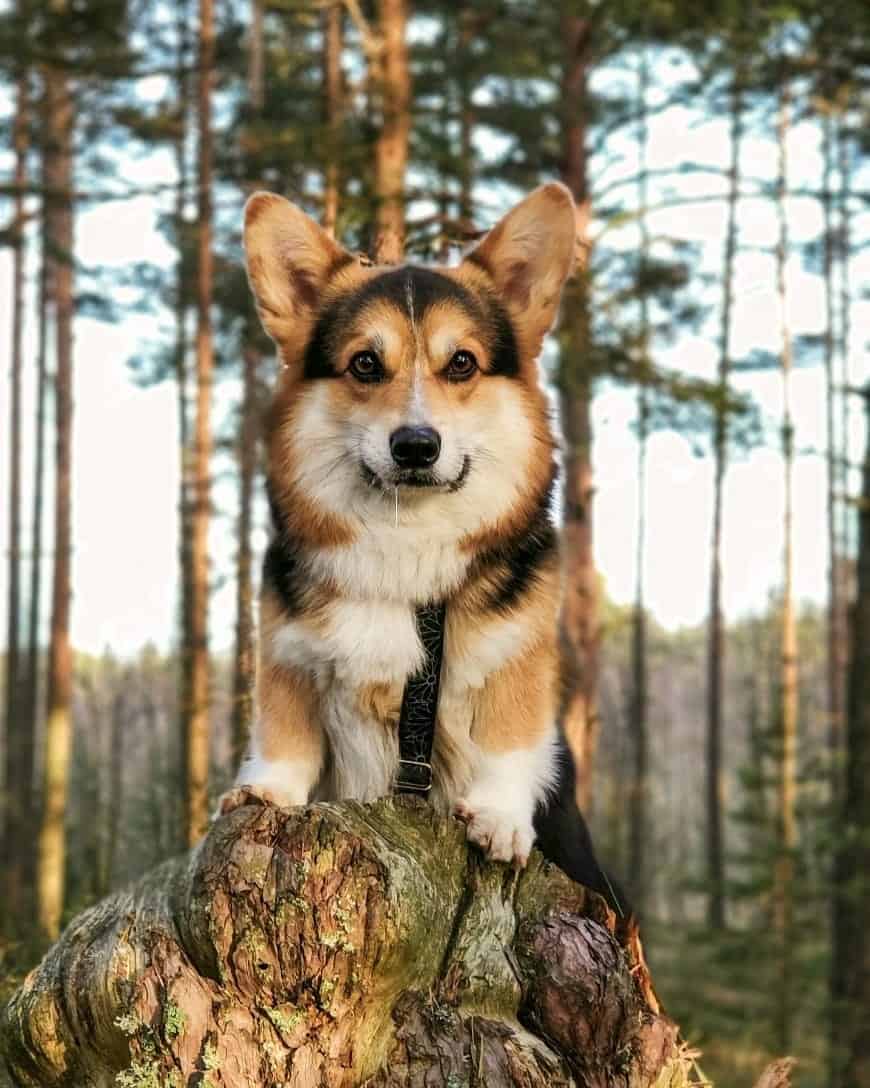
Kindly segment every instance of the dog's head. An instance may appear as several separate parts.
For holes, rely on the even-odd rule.
[[[448,517],[460,513],[466,528],[503,517],[507,509],[549,472],[553,451],[536,362],[572,264],[576,234],[573,201],[564,186],[552,184],[539,188],[504,217],[456,268],[366,268],[295,206],[273,194],[257,193],[246,204],[245,241],[248,275],[263,324],[277,346],[284,369],[273,407],[270,432],[270,469],[273,487],[345,517],[386,515],[401,498],[402,509],[444,511],[448,497],[457,499]]]

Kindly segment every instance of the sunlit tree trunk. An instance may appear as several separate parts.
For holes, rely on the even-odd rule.
[[[851,255],[852,251],[850,202],[851,172],[850,137],[845,121],[841,119],[837,138],[839,183],[838,204],[839,213],[838,252],[840,263],[839,335],[840,385],[843,391],[840,398],[840,440],[837,455],[840,462],[840,492],[845,497],[850,493],[849,446],[851,396],[847,391],[851,385],[850,355],[851,351]],[[839,552],[841,556],[839,588],[841,601],[845,604],[851,597],[848,573],[850,556],[852,549],[850,539],[854,513],[846,501],[840,504]],[[845,667],[847,654],[845,650],[839,656],[841,665]],[[840,690],[844,690],[845,674],[842,679]]]
[[[395,264],[402,260],[405,243],[405,180],[411,119],[411,82],[406,35],[408,16],[408,0],[378,0],[379,42],[380,53],[377,84],[382,113],[381,126],[375,148],[375,168],[376,230],[374,250],[375,261],[384,264]]]
[[[842,798],[835,840],[834,901],[832,996],[832,1067],[831,1088],[864,1088],[870,1081],[870,968],[870,930],[866,921],[870,915],[870,790],[866,787],[870,779],[870,385],[865,392],[868,437],[859,518],[857,570],[857,595],[851,615],[851,660],[849,665],[848,704],[844,749]]]
[[[722,760],[722,734],[724,655],[724,630],[722,608],[722,563],[723,487],[727,463],[728,443],[727,399],[729,386],[734,267],[737,245],[737,211],[739,192],[739,157],[743,123],[742,73],[739,69],[735,71],[731,99],[730,145],[731,157],[728,175],[727,222],[723,268],[723,294],[719,343],[718,394],[714,417],[714,505],[711,552],[707,678],[706,785],[706,849],[708,872],[708,921],[713,928],[723,928],[725,923],[725,875],[723,813],[724,807],[724,780]]]
[[[327,151],[324,175],[324,194],[322,224],[329,234],[334,237],[336,232],[341,185],[340,154],[343,117],[343,79],[341,63],[343,44],[343,7],[341,3],[334,2],[326,5],[322,13],[324,110],[327,134]]]
[[[591,206],[587,175],[586,129],[588,67],[591,29],[588,19],[572,14],[568,4],[561,22],[564,53],[562,76],[562,179],[571,191],[577,206],[577,238],[578,258],[574,275],[564,294],[560,332],[559,395],[564,447],[564,507],[563,552],[565,572],[562,635],[566,690],[563,712],[564,727],[577,760],[578,798],[585,807],[591,799],[591,774],[598,729],[597,691],[599,647],[598,590],[593,551],[593,500],[591,407],[593,380],[589,362],[591,333],[589,305],[589,223]]]
[[[778,1047],[784,1052],[791,1048],[794,995],[793,921],[794,911],[794,855],[797,844],[796,804],[797,782],[798,666],[797,630],[793,585],[793,524],[792,509],[794,442],[794,426],[791,407],[792,347],[788,308],[787,261],[788,257],[787,178],[787,143],[790,121],[790,98],[788,88],[784,87],[781,94],[778,140],[779,173],[777,201],[779,236],[776,250],[777,288],[781,324],[782,420],[782,447],[784,482],[782,615],[779,693],[780,758],[778,804],[779,828],[779,850],[774,872],[774,920],[779,945],[779,989],[777,1004]]]
[[[38,845],[37,895],[39,927],[48,938],[58,936],[63,908],[66,844],[65,831],[71,739],[72,669],[70,638],[70,583],[73,383],[73,134],[74,112],[68,77],[63,67],[47,66],[45,74],[46,173],[46,239],[51,270],[51,299],[56,339],[55,420],[56,436],[55,471],[55,520],[52,609],[47,691],[47,710],[43,765],[43,809]],[[66,0],[54,0],[52,7],[57,16],[66,14]]]
[[[22,448],[21,421],[25,263],[25,188],[27,181],[28,126],[29,122],[28,77],[26,66],[22,66],[17,79],[13,140],[15,157],[12,225],[13,265],[12,274],[9,429],[8,433],[9,451],[7,619],[5,694],[5,759],[2,801],[3,860],[8,891],[2,911],[7,922],[19,917],[24,887],[24,859],[26,838],[32,825],[22,822],[28,814],[21,806],[29,799],[31,766],[27,760],[29,722],[23,712],[24,659],[22,652],[21,596],[21,478]]]
[[[214,29],[212,0],[200,0],[197,113],[198,157],[197,196],[197,256],[196,409],[193,476],[191,622],[191,703],[187,716],[185,793],[187,840],[192,845],[204,834],[208,819],[209,730],[209,676],[208,621],[209,575],[208,536],[210,517],[211,406],[213,361],[211,313],[213,269],[212,248],[212,146],[211,101],[214,66]]]

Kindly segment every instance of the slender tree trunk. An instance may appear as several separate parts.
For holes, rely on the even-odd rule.
[[[258,428],[257,394],[259,353],[253,345],[245,344],[243,348],[243,396],[238,444],[239,492],[238,545],[236,580],[236,620],[233,691],[232,734],[234,766],[238,766],[247,745],[253,707],[252,695],[254,675],[252,555],[251,540],[254,486],[258,461]]]
[[[474,216],[473,186],[475,170],[473,135],[475,123],[475,114],[472,97],[474,90],[470,73],[473,61],[471,50],[475,36],[475,14],[470,4],[464,3],[459,14],[459,66],[456,74],[459,94],[459,189],[458,212],[462,235],[472,235],[475,229]]]
[[[176,241],[178,248],[175,291],[175,373],[176,377],[180,472],[178,502],[179,526],[180,619],[179,630],[179,684],[180,726],[182,735],[186,737],[189,718],[193,707],[193,626],[192,617],[193,583],[192,511],[193,505],[193,450],[191,446],[188,359],[187,302],[188,289],[185,251],[188,239],[185,220],[188,195],[187,130],[187,116],[190,81],[187,72],[189,49],[188,0],[180,0],[177,10],[177,99],[178,125],[174,149],[177,178],[175,209]]]
[[[706,791],[707,826],[706,830],[709,898],[708,903],[708,922],[716,930],[725,926],[725,877],[723,816],[724,788],[721,747],[722,733],[724,658],[724,629],[721,598],[722,582],[721,554],[723,511],[723,487],[727,461],[728,434],[727,401],[730,371],[731,322],[733,299],[733,272],[737,246],[737,211],[739,192],[739,158],[743,120],[742,71],[736,70],[732,92],[730,144],[731,158],[729,172],[728,209],[723,272],[723,297],[720,334],[720,354],[718,368],[718,398],[714,420],[714,510],[712,532],[707,678]]]
[[[566,688],[562,717],[568,739],[576,757],[579,801],[585,808],[591,799],[591,774],[598,729],[597,697],[599,646],[598,590],[593,551],[593,501],[591,404],[593,380],[589,362],[591,334],[588,255],[591,206],[587,175],[586,125],[590,32],[589,20],[571,13],[569,4],[561,22],[564,51],[562,78],[562,178],[576,201],[578,258],[575,274],[566,290],[562,308],[559,375],[560,410],[564,444],[564,538],[565,592],[561,625]]]
[[[836,490],[838,479],[836,426],[835,419],[835,364],[836,342],[835,315],[833,196],[832,191],[833,152],[830,116],[823,117],[823,159],[822,207],[824,225],[823,270],[825,293],[824,369],[825,375],[826,431],[828,580],[827,693],[829,745],[832,762],[832,796],[836,799],[843,770],[841,753],[844,715],[845,619],[841,594],[837,531],[837,507]]]
[[[204,834],[208,823],[209,705],[208,602],[209,588],[208,534],[210,518],[211,403],[213,358],[211,319],[212,281],[212,155],[211,100],[214,65],[214,29],[212,0],[199,0],[200,25],[199,29],[198,128],[198,229],[196,371],[196,419],[194,439],[194,502],[192,515],[191,700],[187,721],[185,790],[187,840],[192,845]]]
[[[635,601],[632,634],[632,694],[630,732],[633,738],[633,768],[630,811],[630,855],[628,871],[632,874],[633,906],[640,916],[644,917],[648,896],[647,851],[649,764],[647,728],[647,641],[644,584],[646,489],[646,462],[648,427],[648,381],[650,341],[648,296],[642,279],[649,250],[649,234],[646,211],[648,205],[647,182],[647,115],[648,67],[647,52],[644,46],[639,63],[639,150],[638,199],[640,235],[638,289],[640,293],[640,367],[638,397],[638,455],[637,470],[638,492],[636,548]]]
[[[868,436],[859,519],[857,594],[851,618],[851,659],[849,668],[848,711],[846,723],[843,785],[833,883],[834,905],[832,995],[832,1088],[864,1088],[870,1081],[870,966],[870,932],[866,923],[870,913],[870,790],[866,787],[870,777],[870,385],[865,392]]]
[[[126,684],[125,675],[123,671],[118,679],[118,689],[113,696],[109,717],[110,739],[109,762],[109,780],[107,814],[107,836],[103,880],[105,894],[117,881],[118,846],[120,837],[122,804],[124,745],[124,733],[126,725],[127,702],[125,690]]]
[[[28,127],[29,123],[28,74],[25,65],[18,74],[16,111],[13,127],[13,142],[15,155],[13,215],[12,338],[10,357],[9,476],[9,519],[5,701],[5,761],[2,800],[3,859],[8,890],[3,910],[8,922],[19,917],[24,887],[25,845],[31,824],[22,823],[30,783],[27,776],[32,769],[27,762],[27,733],[29,723],[23,713],[23,673],[21,607],[21,408],[25,264],[25,205],[24,194],[27,178]]]
[[[405,180],[411,119],[411,82],[406,34],[408,15],[408,0],[378,0],[380,58],[378,86],[382,115],[381,129],[375,147],[376,235],[374,249],[375,260],[382,264],[396,264],[402,260],[405,244]]]
[[[43,810],[38,846],[37,900],[39,925],[46,937],[57,937],[63,910],[66,842],[65,831],[71,736],[72,688],[72,660],[69,631],[70,591],[73,377],[73,159],[72,144],[74,115],[72,95],[64,68],[48,67],[45,75],[46,117],[47,243],[49,248],[56,347],[55,417],[56,435],[55,479],[55,533],[51,633],[48,672],[48,692],[43,774]],[[54,0],[54,12],[61,15],[66,12],[66,0]]]
[[[336,232],[341,186],[340,153],[344,106],[343,99],[343,79],[341,63],[343,46],[343,4],[332,1],[322,11],[324,108],[327,136],[327,152],[324,173],[324,197],[322,222],[326,231],[334,238]]]
[[[42,551],[44,504],[46,402],[48,390],[47,357],[52,328],[52,318],[48,305],[48,263],[46,239],[47,219],[47,202],[43,195],[39,249],[38,321],[36,371],[36,415],[31,532],[31,559],[27,641],[27,665],[22,698],[22,770],[21,815],[22,825],[33,828],[36,824],[37,801],[36,782],[37,778],[36,741],[41,725],[40,643],[42,595]],[[23,884],[31,892],[35,885],[36,861],[33,849],[26,849],[24,857]],[[42,186],[45,193],[45,156],[43,152]]]
[[[249,104],[252,111],[258,114],[262,111],[264,104],[264,67],[265,63],[264,50],[264,12],[265,0],[252,0],[251,9],[251,24],[249,32],[248,57],[248,90]]]
[[[788,86],[782,88],[778,129],[779,176],[777,204],[779,235],[776,254],[778,292],[781,327],[781,360],[783,405],[782,428],[782,447],[784,480],[782,617],[779,695],[780,753],[778,810],[779,820],[779,850],[774,873],[774,922],[779,945],[779,989],[777,1005],[778,1045],[782,1052],[791,1049],[794,994],[794,856],[797,844],[796,804],[797,786],[797,734],[799,688],[797,630],[793,586],[793,500],[794,425],[791,408],[792,344],[788,306],[787,261],[788,257],[787,178],[787,140],[790,123],[790,97]]]
[[[840,556],[838,588],[841,605],[839,629],[844,637],[838,657],[841,673],[838,689],[845,692],[848,649],[845,645],[848,603],[852,596],[849,573],[852,548],[850,540],[853,512],[847,500],[850,490],[849,455],[851,380],[850,358],[851,344],[851,228],[850,205],[851,171],[849,134],[844,120],[840,120],[837,135],[838,163],[840,178],[838,200],[839,209],[838,254],[840,266],[839,333],[840,376],[840,439],[837,458],[840,463],[839,487],[843,500],[840,505],[839,552]]]

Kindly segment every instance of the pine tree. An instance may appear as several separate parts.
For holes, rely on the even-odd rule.
[[[211,512],[211,407],[213,372],[213,353],[211,312],[213,284],[212,225],[212,123],[211,100],[214,75],[215,30],[212,0],[199,0],[199,17],[197,112],[198,165],[197,172],[197,263],[196,402],[193,478],[191,616],[191,697],[186,726],[185,794],[186,800],[186,838],[192,846],[205,832],[208,820],[209,738],[210,688],[208,638],[209,559],[208,536]]]
[[[61,49],[67,0],[52,0],[50,11],[58,56],[45,66],[44,96],[46,211],[46,241],[49,257],[49,299],[56,339],[55,416],[56,440],[55,471],[55,523],[51,634],[49,652],[47,710],[43,763],[43,812],[38,845],[37,897],[39,925],[45,935],[54,939],[59,931],[64,898],[66,840],[64,823],[67,804],[71,733],[72,668],[70,638],[70,560],[71,546],[73,327],[73,147],[74,113],[73,100]]]

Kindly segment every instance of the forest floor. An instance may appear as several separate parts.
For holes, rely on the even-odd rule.
[[[681,1026],[683,1036],[699,1054],[698,1064],[715,1088],[751,1088],[769,1062],[784,1055],[777,1045],[772,1027],[775,1020],[774,983],[769,946],[759,933],[734,932],[713,936],[705,927],[650,924],[644,928],[644,945],[657,993],[669,1015]],[[800,980],[796,987],[792,1045],[787,1052],[799,1060],[793,1076],[794,1088],[821,1088],[825,1081],[825,1038],[826,1022],[823,1001],[826,976],[817,957],[808,957],[797,966]]]

